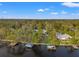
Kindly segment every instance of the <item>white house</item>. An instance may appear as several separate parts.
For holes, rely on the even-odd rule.
[[[44,30],[43,28],[42,33],[45,34],[47,37],[48,35],[48,33],[45,28]]]
[[[73,38],[71,36],[67,34],[57,33],[56,34],[56,38],[60,40],[67,40]]]
[[[41,30],[43,31],[43,35],[44,34],[47,32],[46,29]]]
[[[38,32],[38,29],[34,29],[34,32]]]
[[[38,30],[37,26],[34,26],[34,32],[38,32]]]

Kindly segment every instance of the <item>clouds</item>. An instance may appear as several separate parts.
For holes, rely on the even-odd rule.
[[[9,15],[10,17],[15,16],[17,17],[14,17],[14,18],[18,17],[16,18],[64,18],[62,17],[67,18],[72,16],[74,19],[74,17],[78,17],[79,16],[78,12],[79,14],[79,3],[73,2],[44,2],[40,3],[42,2],[38,3],[39,2],[33,3],[28,2],[30,3],[20,3],[22,4],[18,3],[2,3],[1,1],[0,6],[0,13],[1,11],[0,16],[8,17],[9,19]],[[29,17],[24,17],[26,15]],[[78,8],[73,8],[73,7],[77,7]],[[24,7],[19,7],[22,6]],[[10,16],[11,14],[12,16]],[[29,7],[31,8],[28,8]]]
[[[6,14],[8,12],[5,10],[0,11],[4,14]],[[0,3],[0,6],[3,7],[3,5],[4,4]]]
[[[51,12],[52,15],[58,15],[60,13],[56,12]]]
[[[69,7],[79,7],[79,3],[75,3],[69,2],[65,2],[61,4],[64,6]]]
[[[47,12],[48,14],[57,15],[59,13],[57,12],[49,12],[50,9],[50,11],[53,10],[49,8],[45,8],[43,9],[39,9],[36,11],[40,13],[37,14],[41,14],[42,13],[43,14]]]
[[[37,14],[41,14],[39,15],[43,14],[56,15],[65,15],[69,13],[66,11],[63,10],[65,9],[58,11],[58,9],[50,8],[51,7],[47,8],[45,8],[41,9],[43,8],[35,10],[37,11]]]
[[[67,14],[69,13],[65,11],[61,11],[60,15],[61,14]]]
[[[55,10],[56,11],[52,11],[48,12],[48,11],[50,9],[39,9],[36,11],[40,12],[36,14],[44,14],[44,12],[47,12],[49,14],[53,15],[57,15],[61,14],[64,15],[68,14],[68,12],[63,10],[62,10],[59,12]],[[51,8],[50,10],[52,10]]]
[[[49,8],[44,8],[46,9],[39,9],[36,11],[40,12],[44,12],[49,10]]]
[[[43,14],[47,12],[48,14],[57,15],[60,13],[56,12],[48,12],[48,11],[53,9],[46,8],[44,9],[40,9],[36,10],[40,13],[37,14],[41,14],[42,13]]]
[[[42,9],[39,9],[36,11],[40,12],[44,12],[46,10]]]
[[[52,15],[67,15],[69,13],[67,12],[63,10],[64,11],[58,12],[51,12]]]

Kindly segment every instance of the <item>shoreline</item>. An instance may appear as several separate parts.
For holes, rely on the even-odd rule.
[[[49,45],[60,46],[71,46],[76,45],[74,46],[79,46],[78,44],[62,44],[56,45],[58,44],[52,44],[40,43],[31,43],[29,44],[38,45]],[[4,42],[9,42],[14,45],[15,44],[18,42],[13,42],[10,40],[1,40],[0,43],[1,41]],[[21,42],[21,43],[25,44],[23,43],[27,44],[27,42]]]

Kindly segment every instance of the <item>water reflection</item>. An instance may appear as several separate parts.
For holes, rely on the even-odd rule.
[[[48,50],[46,45],[33,45],[33,47],[32,48],[26,48],[26,50],[24,51],[24,54],[21,54],[20,57],[23,57],[24,56],[24,57],[28,57],[28,56],[31,57],[32,56],[32,57],[79,57],[79,49],[77,49],[76,50],[72,47],[71,46],[56,46],[56,50],[50,50],[50,51]],[[4,56],[5,55],[5,56],[16,56],[15,54],[11,54],[11,53],[6,52],[7,49],[6,49],[6,47],[0,49],[0,52],[1,53],[0,56]],[[18,50],[19,51],[17,48],[16,50]],[[20,51],[22,51],[20,50]],[[9,50],[10,51],[10,50]],[[5,51],[5,52],[4,52]]]
[[[50,51],[46,49],[46,46],[41,46],[40,49],[41,52],[37,54],[40,56],[40,55],[46,57],[74,57],[72,56],[76,57],[74,56],[79,56],[79,49],[77,50],[76,50],[70,46],[66,47],[64,46],[60,46],[55,49],[57,50]],[[37,49],[37,52],[39,52],[39,49]],[[36,53],[36,52],[35,51],[35,53]]]

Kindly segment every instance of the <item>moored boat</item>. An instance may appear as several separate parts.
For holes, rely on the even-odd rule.
[[[24,47],[31,48],[32,48],[33,44],[29,43],[28,43],[24,45],[26,46]]]
[[[48,46],[47,45],[47,49],[50,51],[56,50],[56,46],[50,46],[52,45]]]

